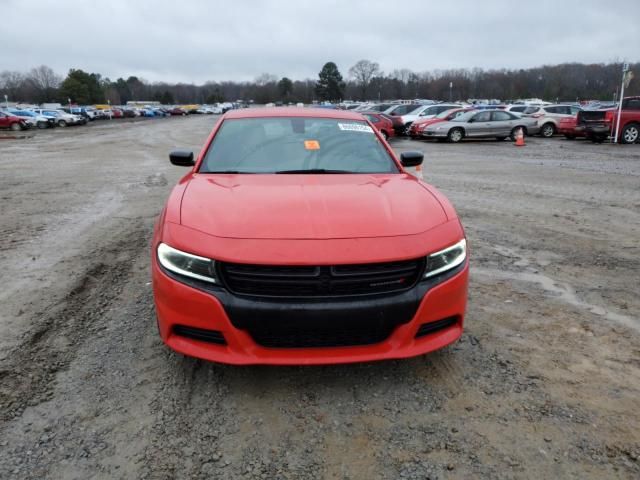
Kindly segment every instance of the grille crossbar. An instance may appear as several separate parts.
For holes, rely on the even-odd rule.
[[[387,293],[405,290],[414,286],[424,268],[424,258],[411,260],[382,263],[328,266],[284,266],[220,263],[220,272],[224,283],[230,291],[239,294],[258,296],[283,297],[319,297],[342,296]]]

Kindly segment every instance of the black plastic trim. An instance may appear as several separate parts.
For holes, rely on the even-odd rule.
[[[215,330],[202,329],[194,327],[182,325],[175,325],[173,328],[173,333],[179,336],[195,340],[222,345],[226,345],[227,343],[222,332]]]
[[[419,328],[414,338],[420,338],[439,331],[450,327],[456,324],[459,320],[457,316],[453,316],[431,322],[423,323]]]

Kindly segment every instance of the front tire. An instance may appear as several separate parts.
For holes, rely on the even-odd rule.
[[[383,130],[382,132],[381,130],[381,133],[383,137],[386,140],[384,141],[388,141],[389,136],[387,132]]]
[[[638,124],[631,124],[624,127],[621,134],[620,142],[624,144],[632,144],[638,142],[640,135],[640,128]]]
[[[461,141],[464,137],[464,131],[460,128],[454,128],[448,132],[447,138],[449,142],[453,143],[457,143]]]
[[[13,123],[12,125],[11,123],[10,129],[13,131],[20,131],[21,129],[21,125],[18,123]]]
[[[38,121],[36,125],[38,129],[46,129],[48,127],[48,123],[44,121]]]
[[[556,132],[555,126],[551,123],[546,123],[541,127],[540,131],[540,135],[545,138],[550,138],[554,136]]]
[[[59,127],[63,128],[67,126],[67,122],[64,120],[59,120],[57,123]]]

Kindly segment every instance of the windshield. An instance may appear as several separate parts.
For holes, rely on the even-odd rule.
[[[202,173],[384,173],[395,173],[399,171],[395,163],[370,126],[364,121],[323,118],[291,117],[226,119],[211,143],[200,169]]]
[[[425,107],[420,105],[419,105],[414,108],[410,109],[408,109],[407,115],[416,115],[420,113],[421,111],[425,109]]]
[[[450,109],[442,112],[435,116],[437,117],[434,117],[440,119],[444,119],[446,118],[453,113],[455,109]]]
[[[458,122],[466,122],[478,112],[476,111],[470,111],[451,119],[451,121]]]

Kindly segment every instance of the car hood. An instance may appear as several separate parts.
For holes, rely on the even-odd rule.
[[[425,130],[434,130],[438,128],[445,129],[452,128],[450,127],[461,126],[463,127],[468,124],[465,122],[441,121],[443,122],[438,122],[432,123],[426,126]]]
[[[187,187],[182,199],[180,221],[182,225],[218,237],[253,239],[324,239],[385,237],[418,234],[448,221],[442,206],[430,191],[409,174],[281,175],[272,174],[238,175],[218,175],[194,174]]]
[[[413,125],[416,125],[416,127],[426,127],[433,124],[438,123],[442,123],[447,121],[443,119],[439,119],[434,117],[435,118],[431,118],[414,122]]]

